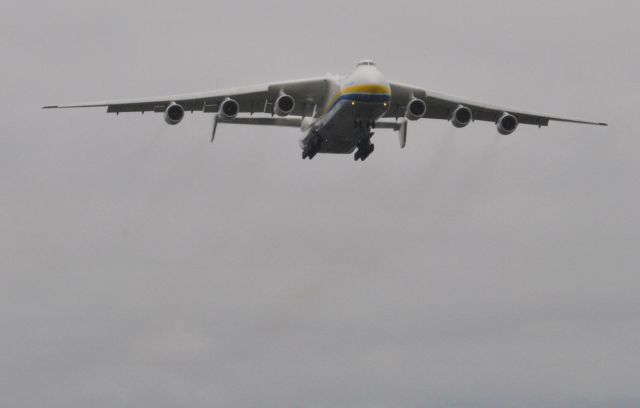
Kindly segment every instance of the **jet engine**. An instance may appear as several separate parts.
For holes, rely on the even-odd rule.
[[[517,118],[513,115],[505,112],[497,122],[496,124],[499,133],[503,135],[509,135],[513,133],[517,129],[519,122]]]
[[[413,98],[407,105],[405,115],[407,119],[413,121],[417,120],[421,118],[425,115],[427,108],[426,104],[422,99]]]
[[[465,127],[470,124],[473,118],[471,109],[463,105],[459,105],[452,113],[451,122],[455,128],[461,128]]]
[[[291,95],[283,94],[279,97],[278,97],[275,103],[274,110],[277,115],[283,117],[287,116],[292,113],[295,107],[295,100]]]
[[[238,115],[240,108],[238,102],[232,99],[228,98],[221,103],[218,115],[221,119],[228,120],[234,119]]]
[[[181,122],[184,117],[185,112],[182,106],[172,101],[167,107],[164,114],[166,123],[170,125],[175,125]]]

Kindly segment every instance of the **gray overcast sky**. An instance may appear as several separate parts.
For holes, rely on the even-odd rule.
[[[640,276],[639,272],[640,142],[638,138],[640,3],[636,1],[263,2],[73,1],[1,2],[0,9],[2,146],[0,159],[0,407],[493,407],[497,406],[636,407],[640,405]],[[378,132],[375,153],[362,165],[348,156],[319,156],[311,162],[300,160],[297,130],[221,127],[214,145],[208,144],[211,116],[193,114],[177,127],[166,126],[160,115],[106,115],[103,110],[41,111],[44,104],[169,94],[350,71],[357,59],[374,58],[390,79],[498,104],[610,122],[609,129],[556,124],[548,128],[522,127],[514,136],[502,137],[486,122],[459,131],[442,122],[411,123],[407,150],[400,151],[395,133]]]

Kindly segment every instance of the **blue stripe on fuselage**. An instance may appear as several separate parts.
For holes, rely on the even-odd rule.
[[[370,94],[354,93],[350,93],[352,94],[347,94],[340,96],[336,102],[344,100],[350,101],[365,102],[378,102],[380,103],[385,102],[389,102],[391,99],[391,95],[387,94]]]

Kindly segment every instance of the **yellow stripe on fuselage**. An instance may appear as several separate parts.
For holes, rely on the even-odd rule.
[[[343,89],[338,93],[337,97],[347,94],[353,93],[364,94],[386,94],[390,95],[391,91],[390,87],[382,85],[376,84],[367,84],[365,85],[356,85],[348,87]]]
[[[363,85],[355,85],[344,88],[333,97],[325,110],[325,113],[329,111],[335,104],[337,100],[341,97],[345,95],[352,94],[359,94],[382,95],[391,95],[391,88],[388,86],[376,84],[367,84]]]

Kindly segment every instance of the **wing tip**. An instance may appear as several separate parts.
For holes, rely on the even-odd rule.
[[[42,109],[54,109],[59,108],[59,105],[46,105],[48,106],[43,106]]]

